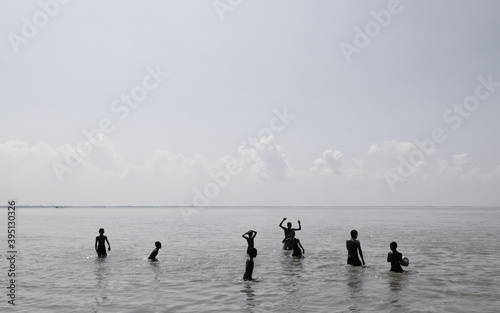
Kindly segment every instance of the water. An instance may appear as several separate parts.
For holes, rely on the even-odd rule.
[[[500,209],[481,208],[237,208],[180,209],[175,208],[18,208],[18,238],[16,308],[12,309],[4,292],[0,299],[0,311],[19,312],[466,312],[498,312],[500,283],[498,266]],[[305,248],[305,259],[296,259],[280,249],[283,232],[278,225],[284,216],[297,227],[297,218],[302,221],[302,230],[296,234]],[[345,265],[347,254],[345,244],[351,229],[357,229],[367,267],[355,268]],[[255,246],[258,250],[252,282],[242,282],[246,258],[246,241],[240,236],[250,229],[256,230]],[[390,273],[386,257],[391,241],[398,241],[398,250],[411,259],[407,273]],[[95,258],[94,240],[100,227],[104,227],[112,248],[106,259]],[[7,286],[6,248],[2,248],[0,271],[2,286]],[[158,239],[163,246],[158,255],[159,263],[150,263],[146,259]],[[1,240],[2,246],[6,247],[5,234]]]

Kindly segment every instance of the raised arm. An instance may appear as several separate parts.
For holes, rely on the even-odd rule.
[[[299,219],[298,222],[299,227],[300,228],[296,229],[293,230],[297,231],[301,230],[301,223]]]
[[[252,236],[251,234],[252,238],[255,238],[257,234],[257,232],[253,230],[251,230],[252,234]]]
[[[287,229],[282,225],[283,223],[287,218],[286,217],[284,218],[283,219],[279,225],[280,228],[285,229]]]

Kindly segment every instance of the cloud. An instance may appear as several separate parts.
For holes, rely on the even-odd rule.
[[[261,139],[253,144],[247,143],[242,144],[238,149],[238,158],[244,169],[264,180],[277,181],[283,180],[289,178],[292,174],[294,172],[289,163],[286,159],[281,147],[275,143],[273,136],[262,137]]]
[[[500,165],[497,165],[492,171],[479,174],[478,177],[478,181],[483,182],[489,183],[490,182],[500,182]]]
[[[340,170],[341,160],[343,156],[342,152],[335,150],[325,150],[323,153],[321,158],[317,159],[313,162],[313,166],[311,169],[312,172],[315,172],[329,174],[339,174]]]
[[[64,175],[64,182],[58,182],[51,163],[56,160],[63,161],[70,151],[68,146],[54,148],[45,143],[30,144],[16,140],[0,143],[0,187],[7,198],[17,198],[23,204],[116,205],[168,205],[191,204],[195,187],[204,193],[204,187],[215,182],[214,177],[236,163],[242,169],[236,174],[232,174],[215,198],[210,198],[210,205],[429,205],[468,205],[476,203],[494,205],[500,201],[497,190],[500,184],[500,164],[488,169],[475,165],[469,154],[457,154],[446,157],[434,156],[417,166],[410,176],[398,184],[395,192],[391,192],[384,177],[386,171],[397,166],[400,151],[408,152],[408,144],[388,141],[371,145],[354,156],[349,157],[337,150],[327,148],[309,169],[293,169],[283,151],[273,137],[266,137],[257,142],[241,144],[235,156],[224,156],[213,162],[200,155],[186,156],[159,149],[141,164],[131,164],[109,143],[94,147],[93,152],[82,160],[80,164]]]
[[[47,173],[48,169],[47,165],[51,159],[57,156],[57,152],[48,145],[44,143],[39,143],[35,145],[31,146],[28,143],[17,140],[11,140],[4,143],[0,143],[0,172],[4,180],[15,179],[13,180],[23,177],[29,177],[32,175],[39,175],[43,173]]]
[[[0,145],[0,172],[4,179],[0,187],[14,197],[18,197],[31,204],[103,204],[108,205],[125,203],[138,205],[149,204],[153,205],[191,203],[192,190],[213,180],[213,175],[237,163],[242,169],[238,179],[257,185],[259,181],[274,182],[288,180],[292,175],[293,171],[280,146],[276,144],[273,137],[265,137],[256,142],[241,145],[236,156],[224,156],[215,162],[211,162],[201,155],[187,156],[176,154],[163,150],[157,150],[144,163],[136,164],[129,163],[106,138],[101,138],[86,155],[78,154],[75,147],[68,145],[54,148],[45,143],[33,145],[20,141],[10,141]],[[55,161],[66,169],[59,173],[63,181],[58,181],[56,171],[52,168]]]
[[[440,172],[445,176],[453,179],[457,181],[473,181],[480,176],[485,175],[480,173],[478,168],[473,165],[469,158],[468,154],[464,153],[462,154],[458,154],[452,155],[451,160],[439,160],[438,164]]]
[[[133,164],[126,161],[118,151],[108,142],[95,146],[90,154],[70,166],[66,162],[66,158],[71,155],[74,148],[68,145],[54,148],[45,143],[30,144],[20,141],[10,141],[0,144],[0,173],[3,179],[0,183],[0,187],[8,197],[18,198],[21,203],[36,205],[41,204],[59,204],[88,205],[101,204],[105,205],[122,204],[146,205],[177,204],[185,202],[193,185],[201,180],[205,180],[211,165],[201,156],[186,157],[169,153],[165,151],[157,151],[142,164]],[[62,181],[58,181],[56,173],[52,168],[55,161],[70,170],[62,172]]]
[[[379,154],[377,153],[391,154],[395,153],[400,154],[404,154],[409,153],[411,149],[415,149],[417,147],[413,143],[409,142],[402,141],[398,141],[393,139],[394,140],[386,140],[381,143],[375,143],[371,145],[368,150],[368,154]]]

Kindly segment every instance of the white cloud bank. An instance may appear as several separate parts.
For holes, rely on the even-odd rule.
[[[311,169],[314,172],[329,174],[338,174],[341,163],[341,160],[343,155],[340,151],[334,150],[327,150],[323,152],[323,153],[321,158],[315,160]]]
[[[265,205],[479,205],[499,205],[500,164],[491,169],[482,168],[471,162],[467,154],[458,154],[443,158],[437,153],[416,163],[409,175],[396,183],[393,193],[387,183],[386,174],[398,168],[398,158],[405,157],[416,147],[413,143],[391,140],[373,144],[356,156],[347,156],[340,151],[332,149],[325,150],[319,158],[312,160],[310,169],[293,168],[280,147],[271,135],[252,144],[246,143],[240,146],[234,156],[225,156],[213,163],[200,155],[186,156],[173,154],[167,151],[157,151],[142,164],[132,164],[104,139],[78,164],[62,174],[62,181],[58,181],[53,165],[55,161],[64,164],[71,147],[54,148],[45,143],[31,145],[25,142],[12,140],[0,144],[0,187],[5,198],[17,198],[19,203],[31,205]]]

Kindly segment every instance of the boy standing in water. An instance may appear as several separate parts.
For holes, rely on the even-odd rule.
[[[289,236],[285,239],[283,241],[284,244],[289,246],[292,251],[292,256],[296,257],[301,258],[305,250],[301,244],[299,239],[295,237],[295,232],[291,231]]]
[[[292,228],[291,229],[292,223],[290,222],[287,223],[287,228],[286,228],[282,225],[283,223],[287,218],[285,216],[279,225],[279,227],[283,229],[284,231],[285,238],[282,242],[284,243],[283,248],[283,249],[288,250],[292,249],[292,245],[291,247],[293,237],[291,237],[292,233],[293,232],[301,230],[301,223],[299,219],[298,221],[299,227],[298,229]],[[290,240],[287,240],[287,238],[290,238]]]
[[[100,235],[96,237],[95,244],[95,249],[98,255],[98,257],[105,257],[107,256],[105,243],[109,244],[108,245],[108,251],[110,251],[111,250],[109,242],[106,235],[105,237],[103,234],[104,234],[104,229],[100,227],[99,232]]]
[[[257,255],[257,250],[254,248],[250,248],[248,251],[249,258],[246,262],[246,267],[245,272],[243,277],[244,281],[250,281],[252,280],[252,276],[254,265],[253,257],[254,259]]]
[[[155,247],[157,247],[153,250],[148,258],[148,259],[153,261],[157,261],[156,257],[158,253],[162,246],[161,247],[161,242],[157,241],[155,243]]]
[[[401,253],[396,250],[397,248],[397,243],[395,242],[391,242],[390,245],[391,252],[389,252],[387,258],[387,262],[391,262],[391,267],[390,271],[399,272],[399,273],[404,272],[401,266],[401,262],[403,257]]]
[[[302,246],[298,238],[293,237],[291,240],[292,250],[292,256],[300,258],[302,258],[303,254],[304,252],[305,254],[305,250]]]
[[[357,240],[358,234],[357,230],[352,230],[351,233],[351,239],[346,241],[346,247],[348,251],[347,265],[348,264],[355,266],[358,266],[365,265],[365,260],[364,262],[363,254],[361,249],[359,240]],[[358,250],[359,252],[359,256],[361,257],[362,263],[359,259],[358,255]]]
[[[257,233],[257,232],[253,230],[250,230],[241,236],[247,240],[248,247],[247,245],[247,254],[248,254],[250,249],[253,248],[254,248],[254,239]]]

